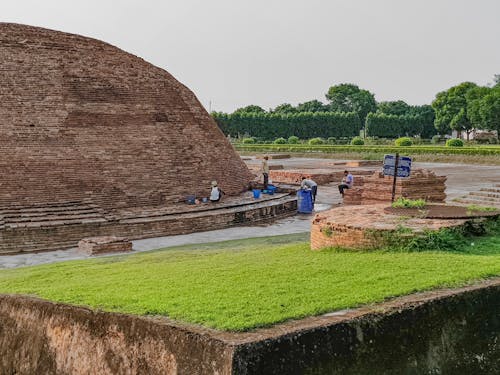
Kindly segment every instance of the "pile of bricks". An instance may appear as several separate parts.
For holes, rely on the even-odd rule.
[[[444,202],[446,198],[445,186],[446,176],[437,176],[433,171],[420,169],[416,169],[411,172],[411,176],[407,178],[397,178],[396,185],[395,198],[403,197],[411,199],[424,199],[429,202]],[[344,204],[373,204],[391,201],[393,180],[393,176],[384,176],[380,171],[370,176],[366,176],[362,179],[356,179],[353,188],[345,191]]]
[[[95,255],[111,253],[124,252],[128,252],[132,251],[132,242],[124,237],[105,236],[101,237],[97,237],[85,238],[78,242],[78,247],[79,251],[88,255]]]

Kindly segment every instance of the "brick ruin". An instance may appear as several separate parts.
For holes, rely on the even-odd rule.
[[[445,188],[446,176],[437,176],[433,171],[422,169],[414,169],[409,178],[397,178],[396,185],[395,198],[402,197],[410,199],[424,199],[429,202],[444,202],[446,198]],[[346,189],[343,203],[348,205],[371,204],[383,203],[391,202],[392,192],[393,177],[384,175],[380,172],[376,172],[368,176],[355,176],[353,189]]]
[[[51,236],[57,243],[57,228],[67,232],[69,226],[94,224],[98,227],[112,216],[115,221],[120,219],[120,213],[130,209],[173,206],[190,194],[204,196],[212,180],[217,180],[227,195],[235,195],[245,190],[253,176],[193,93],[164,70],[104,42],[76,35],[18,24],[0,23],[0,138],[2,178],[0,182],[0,252],[22,250],[15,247],[19,238],[32,250],[36,250],[38,234]],[[51,223],[52,235],[34,229],[43,227]],[[43,224],[34,224],[36,217],[45,217]],[[29,229],[29,237],[26,241],[23,232]]]
[[[371,205],[341,206],[316,214],[311,224],[311,250],[318,250],[331,247],[338,247],[359,250],[367,250],[379,248],[389,244],[390,238],[386,236],[397,232],[398,228],[410,229],[412,234],[406,233],[405,236],[413,236],[428,230],[434,231],[438,229],[460,227],[467,223],[467,219],[430,218],[402,216],[385,212],[386,204],[369,204]]]

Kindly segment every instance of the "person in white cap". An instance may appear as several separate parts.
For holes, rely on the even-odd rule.
[[[214,202],[219,202],[222,197],[222,196],[224,193],[218,186],[217,181],[213,180],[215,181],[212,181],[211,186],[210,201],[216,203]]]

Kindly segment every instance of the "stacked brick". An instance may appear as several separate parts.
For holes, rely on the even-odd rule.
[[[96,255],[112,253],[123,252],[128,252],[132,251],[132,243],[127,238],[123,237],[107,236],[102,237],[98,237],[84,238],[78,242],[78,247],[79,251],[88,255]]]
[[[186,195],[204,196],[212,181],[216,179],[227,195],[235,195],[246,189],[253,176],[193,93],[167,72],[104,42],[80,36],[24,25],[0,23],[0,171],[0,211],[19,206],[26,208],[46,206],[48,211],[64,202],[73,201],[90,203],[105,212],[131,207],[169,206],[185,199]],[[0,228],[0,237],[15,236],[13,232],[6,234]],[[36,236],[30,240],[36,245]]]
[[[437,176],[433,171],[420,169],[416,169],[411,172],[411,176],[407,178],[398,178],[396,182],[396,198],[401,197],[412,199],[424,199],[430,202],[444,202],[446,198],[445,186],[446,176]],[[384,176],[380,171],[370,176],[366,176],[361,180],[355,178],[355,183],[353,189],[346,190],[344,200],[344,204],[373,204],[391,201],[393,178],[392,176]]]

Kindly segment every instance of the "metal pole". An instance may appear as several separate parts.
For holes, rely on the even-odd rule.
[[[395,163],[394,168],[394,174],[392,190],[392,194],[391,203],[394,202],[395,196],[396,186],[397,172],[399,157],[399,153],[396,153]]]

